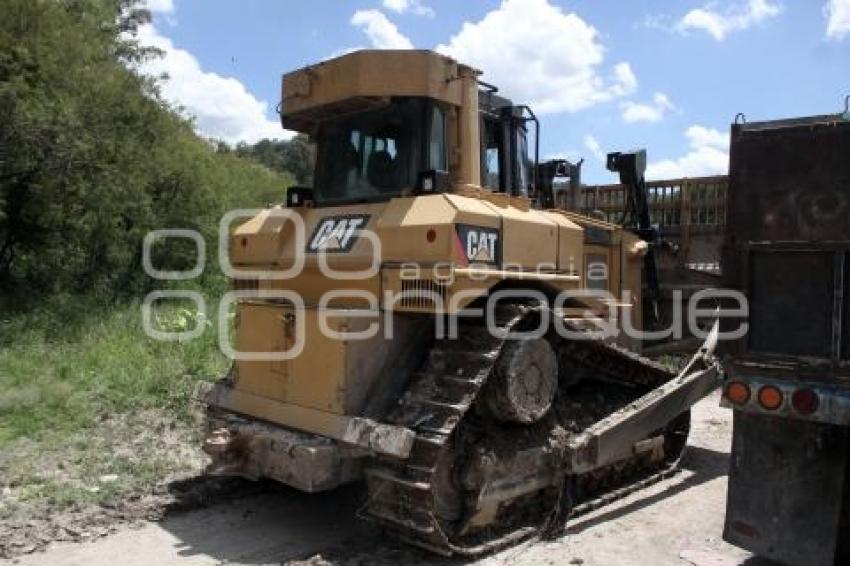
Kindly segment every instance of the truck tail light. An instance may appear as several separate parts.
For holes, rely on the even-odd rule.
[[[761,387],[758,393],[758,399],[759,403],[764,409],[771,410],[777,410],[782,404],[784,399],[782,391],[774,386],[769,385]]]
[[[725,391],[726,398],[735,405],[743,406],[749,401],[751,394],[749,386],[740,382],[734,381],[727,384]]]
[[[803,415],[810,415],[818,410],[819,402],[818,395],[813,390],[806,388],[802,389],[798,389],[793,393],[791,401],[793,408],[799,413]]]

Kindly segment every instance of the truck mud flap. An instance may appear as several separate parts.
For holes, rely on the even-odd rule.
[[[848,521],[848,435],[845,427],[766,416],[751,415],[735,411],[734,427],[724,540],[763,556],[791,566],[829,566],[850,563],[850,525]]]

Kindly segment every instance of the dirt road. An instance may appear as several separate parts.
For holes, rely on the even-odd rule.
[[[53,543],[45,552],[25,556],[13,561],[23,566],[59,565],[126,566],[157,564],[201,565],[227,563],[262,564],[282,562],[316,564],[365,564],[452,563],[384,540],[378,530],[354,518],[362,494],[355,488],[311,497],[287,488],[252,496],[133,528],[125,527],[113,535],[90,543]],[[669,565],[722,566],[744,564],[751,566],[767,564],[721,541],[732,414],[719,407],[716,394],[695,406],[691,446],[679,475],[570,523],[564,537],[554,542],[532,541],[482,560],[482,565],[512,564],[533,565],[558,564],[662,566]]]

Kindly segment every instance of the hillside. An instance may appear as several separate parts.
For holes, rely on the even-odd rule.
[[[207,241],[208,265],[200,279],[181,285],[204,293],[211,310],[226,285],[215,264],[218,221],[227,210],[279,202],[296,177],[287,168],[304,148],[281,140],[235,148],[196,136],[191,119],[167,104],[158,94],[159,81],[136,73],[136,63],[158,54],[137,44],[133,33],[151,17],[129,0],[4,0],[0,26],[0,556],[18,553],[32,544],[5,535],[35,519],[54,523],[62,513],[91,508],[101,510],[145,493],[169,478],[197,472],[203,464],[195,432],[198,423],[187,398],[197,380],[217,378],[228,365],[218,350],[211,321],[181,304],[164,304],[155,311],[155,325],[170,331],[200,324],[207,330],[199,339],[185,342],[157,342],[143,333],[140,305],[146,291],[167,286],[144,275],[141,260],[143,238],[152,229],[177,228],[197,230]],[[153,260],[158,269],[187,269],[195,262],[195,249],[171,243],[153,248]]]

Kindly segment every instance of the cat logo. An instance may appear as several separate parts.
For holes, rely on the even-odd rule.
[[[346,215],[340,216],[326,217],[320,221],[307,243],[307,253],[315,253],[321,251],[329,253],[342,253],[350,251],[357,240],[360,232],[368,223],[370,215]]]
[[[501,256],[500,233],[498,229],[486,227],[461,224],[456,225],[457,235],[456,243],[463,258],[469,263],[479,263],[497,265],[501,262]]]

